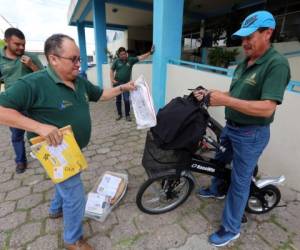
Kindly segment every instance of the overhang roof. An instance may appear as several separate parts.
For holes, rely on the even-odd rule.
[[[153,18],[153,0],[106,0],[105,2],[107,27],[117,29],[125,29],[130,26],[152,26]],[[233,6],[236,8],[244,8],[267,2],[264,0],[251,0],[253,1],[246,0],[242,1],[232,0],[185,0],[184,4],[185,12],[185,22],[189,20],[199,20],[228,13],[232,10]],[[69,25],[77,25],[77,23],[84,23],[86,27],[93,27],[92,0],[71,0],[68,13],[68,19]]]

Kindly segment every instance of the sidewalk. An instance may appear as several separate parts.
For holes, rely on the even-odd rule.
[[[120,249],[153,250],[157,249],[204,250],[216,249],[207,243],[208,235],[218,228],[224,202],[211,199],[207,200],[199,200],[193,193],[184,204],[172,212],[160,215],[148,215],[139,211],[135,203],[135,197],[139,187],[146,177],[141,161],[145,137],[145,131],[136,130],[135,122],[115,121],[114,102],[91,104],[93,124],[93,130],[90,145],[83,151],[89,163],[89,168],[81,175],[87,192],[91,189],[98,177],[106,170],[129,173],[129,187],[125,196],[118,207],[112,212],[104,223],[89,220],[85,220],[85,233],[91,244],[100,250]],[[20,249],[42,250],[63,249],[62,232],[62,219],[51,220],[47,217],[49,204],[53,191],[53,185],[38,162],[29,157],[29,168],[24,174],[16,175],[15,170],[14,157],[10,142],[10,133],[7,127],[0,126],[0,249]],[[280,204],[287,206],[277,208],[265,215],[256,216],[248,215],[248,223],[243,226],[241,237],[229,246],[223,249],[261,250],[276,249],[300,249],[300,194],[281,186],[282,200]],[[208,177],[198,176],[199,183],[208,184]],[[295,174],[299,174],[299,168],[295,167]]]

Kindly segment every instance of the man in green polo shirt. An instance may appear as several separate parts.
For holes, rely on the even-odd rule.
[[[118,57],[113,63],[111,67],[110,74],[110,79],[113,87],[114,86],[119,86],[129,81],[130,81],[131,77],[132,69],[133,65],[138,62],[144,60],[152,54],[154,53],[154,46],[152,46],[151,50],[148,52],[142,55],[135,57],[129,57],[127,52],[125,48],[124,47],[120,47],[117,52]],[[121,104],[122,96],[123,95],[123,99],[125,108],[125,113],[126,119],[127,121],[131,121],[130,113],[130,109],[129,92],[123,92],[123,94],[118,96],[116,98],[116,104],[118,115],[116,119],[117,121],[121,119],[122,119],[122,106]]]
[[[38,135],[44,137],[51,145],[58,146],[62,141],[62,135],[59,129],[67,125],[71,125],[77,142],[81,148],[85,147],[89,141],[91,133],[91,119],[89,109],[89,101],[95,102],[99,100],[108,100],[122,93],[122,91],[130,91],[135,89],[134,84],[130,82],[114,88],[103,90],[84,79],[79,77],[80,59],[80,52],[73,39],[67,35],[61,34],[55,34],[48,38],[45,43],[45,52],[49,65],[46,69],[24,77],[20,79],[11,87],[6,91],[0,95],[0,124],[16,127],[28,131],[28,138]],[[88,243],[83,240],[83,227],[82,223],[85,207],[85,194],[79,173],[63,182],[55,185],[55,193],[50,205],[50,218],[57,218],[63,215],[64,225],[64,237],[65,247],[70,250],[77,249],[88,250],[93,249]],[[20,113],[21,109],[27,111],[27,117]]]
[[[13,28],[8,28],[4,33],[6,43],[5,47],[0,50],[0,82],[4,81],[5,89],[7,89],[13,85],[17,79],[21,77],[43,68],[42,64],[36,56],[31,53],[25,51],[25,37],[23,33],[19,29]],[[15,160],[16,164],[16,173],[22,173],[26,170],[27,164],[26,154],[25,150],[24,135],[25,131],[17,128],[11,127],[10,129],[12,133],[11,139],[14,150],[16,156]]]
[[[225,117],[227,121],[221,135],[221,143],[226,149],[225,153],[219,152],[215,158],[226,163],[232,162],[232,166],[231,183],[226,197],[222,220],[222,224],[219,230],[212,234],[209,238],[209,242],[216,246],[225,246],[231,241],[237,239],[240,235],[241,220],[248,200],[252,175],[259,158],[268,143],[270,135],[270,123],[273,122],[276,106],[282,103],[284,92],[287,85],[290,79],[290,69],[287,60],[273,48],[270,41],[274,31],[276,23],[272,14],[266,11],[257,11],[246,18],[243,22],[240,30],[234,33],[232,37],[242,39],[242,46],[245,52],[246,58],[235,70],[229,92],[211,91],[210,96],[210,102],[212,106],[225,106]],[[218,187],[220,180],[213,178],[210,188],[204,189],[200,189],[198,195],[201,197],[212,197],[220,199],[225,197],[218,193]],[[200,98],[202,94],[200,91],[194,94]]]

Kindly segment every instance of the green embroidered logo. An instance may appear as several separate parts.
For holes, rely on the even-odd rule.
[[[89,102],[89,98],[87,94],[87,93],[84,94],[86,102]]]
[[[250,85],[255,86],[256,84],[256,78],[255,80],[256,76],[256,73],[252,74],[250,78],[246,79],[245,82]]]
[[[73,103],[69,101],[65,100],[64,99],[61,103],[59,108],[61,109],[59,110],[62,110],[68,107],[73,106]]]

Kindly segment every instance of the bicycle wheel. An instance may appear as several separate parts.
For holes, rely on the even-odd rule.
[[[150,214],[159,214],[167,212],[173,210],[185,201],[193,190],[194,184],[193,180],[191,178],[184,176],[168,175],[148,179],[145,183],[143,183],[139,190],[136,198],[136,202],[139,209],[144,212]]]
[[[246,207],[246,211],[253,214],[261,214],[266,213],[273,209],[280,202],[281,196],[280,190],[275,186],[273,185],[268,185],[263,188],[262,188],[258,194],[250,194]]]

